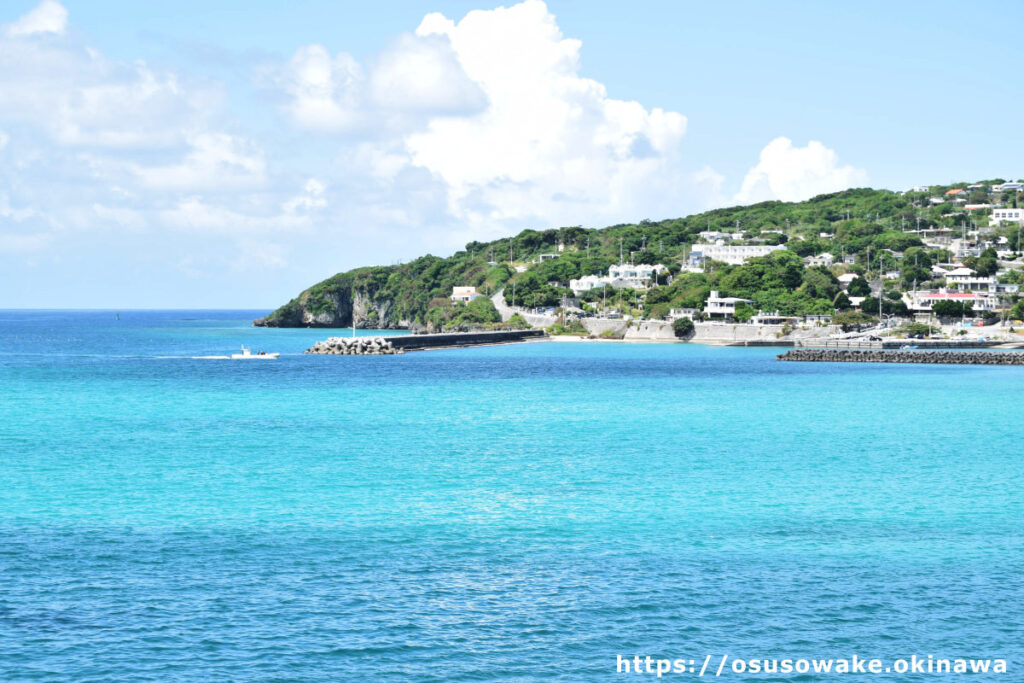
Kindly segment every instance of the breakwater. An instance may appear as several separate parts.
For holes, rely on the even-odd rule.
[[[545,337],[544,330],[509,330],[507,331],[451,333],[393,336],[383,337],[332,337],[315,343],[306,353],[330,355],[391,355],[400,354],[406,351],[513,343]]]
[[[808,349],[802,348],[791,350],[778,356],[778,360],[787,361],[822,362],[908,363],[927,364],[1013,365],[1024,365],[1024,352],[975,352],[916,350],[880,350],[834,349]]]
[[[404,350],[395,347],[387,337],[331,337],[325,340],[318,341],[304,353],[311,354],[334,355],[392,355],[404,353]]]

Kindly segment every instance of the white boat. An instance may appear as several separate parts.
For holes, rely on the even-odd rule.
[[[277,359],[280,354],[276,352],[272,353],[269,353],[261,351],[257,351],[257,353],[253,354],[250,349],[244,346],[241,347],[242,353],[231,354],[231,359]]]

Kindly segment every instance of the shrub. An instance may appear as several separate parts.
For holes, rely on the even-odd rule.
[[[973,317],[974,313],[973,308],[971,303],[948,300],[943,300],[934,303],[932,307],[933,312],[938,316],[948,318],[965,316],[966,317]]]
[[[588,336],[589,332],[581,323],[578,319],[570,319],[564,325],[561,323],[556,323],[547,328],[548,333],[554,335]]]
[[[866,325],[877,323],[877,318],[862,312],[856,311],[849,312],[839,313],[833,316],[832,323],[841,327],[845,333]]]
[[[695,326],[692,320],[688,318],[677,318],[672,324],[674,333],[677,338],[683,338],[691,336],[695,330]]]
[[[510,317],[508,321],[504,324],[511,329],[528,329],[532,326],[527,322],[523,316],[517,313]]]

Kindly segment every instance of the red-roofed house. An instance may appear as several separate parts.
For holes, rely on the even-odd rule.
[[[987,292],[948,292],[944,290],[936,291],[914,291],[904,294],[904,301],[910,310],[923,312],[930,311],[935,302],[947,300],[970,303],[974,311],[995,310],[998,306],[998,300],[995,295]]]

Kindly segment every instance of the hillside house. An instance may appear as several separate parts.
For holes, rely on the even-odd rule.
[[[451,302],[457,302],[468,303],[475,299],[484,296],[476,291],[476,287],[463,287],[455,286],[450,296]]]
[[[737,305],[741,303],[752,304],[751,300],[735,297],[720,297],[717,290],[712,290],[705,304],[704,312],[710,316],[715,316],[725,318],[731,318],[735,316]]]

